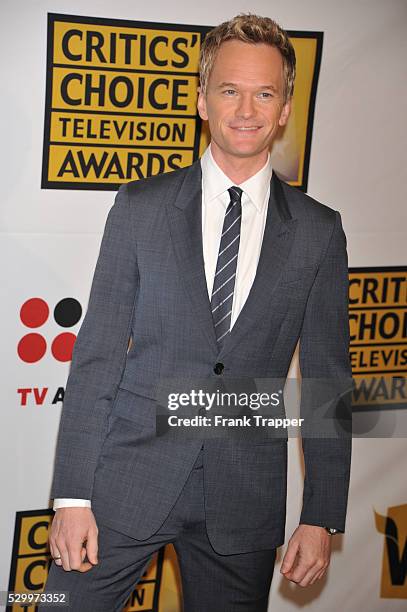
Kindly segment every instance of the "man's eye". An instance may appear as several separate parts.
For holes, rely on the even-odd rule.
[[[271,93],[267,92],[260,92],[259,96],[263,98],[268,98],[273,97]]]
[[[229,95],[232,95],[237,92],[234,91],[236,90],[230,89],[226,90],[223,92]]]

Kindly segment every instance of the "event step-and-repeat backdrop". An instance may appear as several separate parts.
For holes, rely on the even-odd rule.
[[[1,446],[3,472],[1,590],[35,592],[42,591],[50,563],[47,538],[53,514],[49,497],[57,430],[74,343],[83,320],[104,223],[116,191],[122,183],[187,166],[200,156],[211,138],[206,125],[197,116],[198,59],[201,42],[210,28],[239,12],[232,2],[225,2],[221,12],[214,1],[195,9],[182,0],[170,8],[155,1],[146,9],[125,0],[112,4],[49,2],[43,0],[30,6],[7,2],[2,10],[2,57],[7,59],[3,111],[3,202],[1,251],[4,283],[2,324],[3,421]],[[348,241],[350,292],[351,361],[355,380],[353,463],[346,534],[334,537],[332,561],[325,579],[304,590],[283,579],[278,570],[285,547],[279,550],[270,598],[270,609],[293,610],[307,606],[314,611],[405,610],[407,595],[407,480],[405,476],[407,457],[407,281],[405,189],[402,181],[400,153],[406,144],[401,101],[406,98],[406,86],[401,78],[403,33],[407,18],[402,2],[317,2],[306,11],[298,0],[288,4],[277,1],[275,11],[263,0],[241,8],[273,17],[288,29],[298,60],[293,110],[288,124],[271,149],[273,168],[284,180],[340,211]],[[129,598],[126,611],[175,612],[181,611],[179,570],[173,547],[161,548]],[[287,539],[298,523],[302,493],[303,469],[299,439],[290,439]],[[297,351],[289,375],[298,376]],[[21,45],[12,45],[18,30]],[[6,609],[22,610],[19,602]]]

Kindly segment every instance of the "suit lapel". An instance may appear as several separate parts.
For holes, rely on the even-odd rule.
[[[270,184],[270,194],[263,240],[255,278],[247,298],[229,334],[226,338],[218,358],[220,360],[235,348],[249,328],[261,318],[263,312],[267,311],[273,292],[278,287],[278,282],[283,273],[294,239],[297,220],[292,217],[286,201],[280,181],[274,172]]]
[[[182,184],[174,201],[167,201],[167,211],[172,240],[180,276],[195,313],[196,323],[200,326],[213,350],[218,353],[217,345],[205,275],[202,239],[202,208],[201,167],[199,158],[187,170]],[[273,171],[270,187],[270,195],[263,239],[256,275],[247,299],[218,356],[219,361],[236,346],[252,324],[256,322],[270,301],[272,292],[276,287],[283,270],[293,243],[297,220],[292,218],[279,180]]]
[[[203,255],[202,232],[202,193],[201,182],[202,176],[200,158],[188,168],[183,182],[174,201],[167,203],[168,218],[173,245],[181,280],[192,304],[194,311],[197,325],[201,327],[212,348],[217,352],[217,345],[206,281]]]

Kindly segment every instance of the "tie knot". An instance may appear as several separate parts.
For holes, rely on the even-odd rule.
[[[241,195],[242,197],[243,190],[237,186],[233,186],[228,189],[229,195],[230,193],[231,202],[235,203],[241,200]]]

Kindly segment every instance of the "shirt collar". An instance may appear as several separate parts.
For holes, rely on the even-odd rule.
[[[226,190],[234,184],[228,176],[221,169],[214,159],[211,150],[210,143],[201,157],[202,179],[202,186],[204,197],[204,201],[207,202],[219,197],[226,208],[229,202],[229,195]],[[257,211],[260,212],[266,203],[266,197],[268,193],[272,172],[271,157],[269,152],[268,157],[264,166],[255,174],[245,181],[238,185],[244,192],[241,202],[244,202],[243,197],[247,196],[254,205]],[[226,193],[227,197],[221,197]]]

